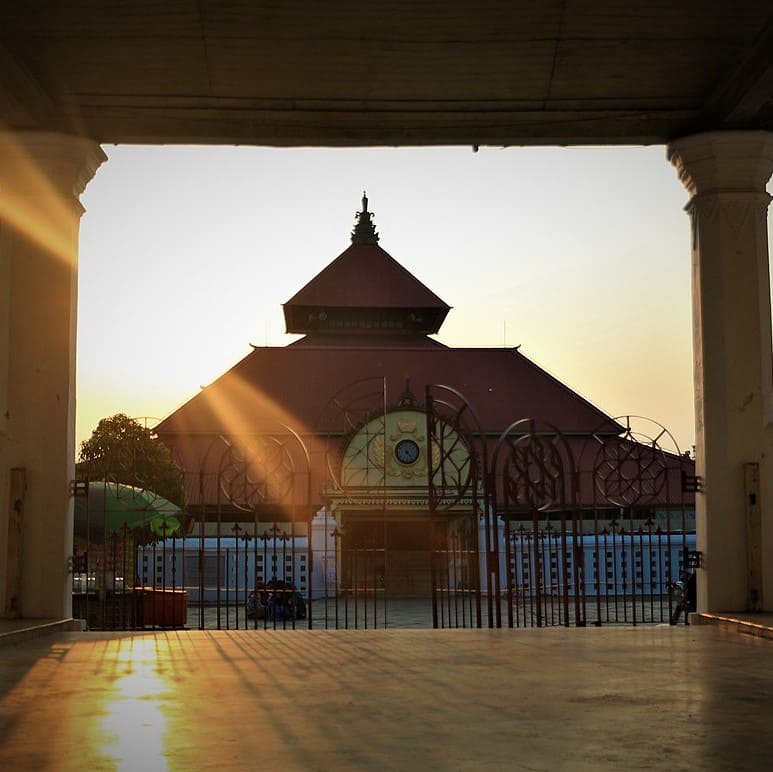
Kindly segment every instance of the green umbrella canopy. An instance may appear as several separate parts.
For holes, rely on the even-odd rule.
[[[178,506],[149,490],[114,482],[97,481],[87,483],[87,493],[75,496],[74,535],[86,538],[93,543],[100,542],[113,534],[122,535],[124,530],[149,529],[152,534],[159,537],[180,535],[182,530]]]

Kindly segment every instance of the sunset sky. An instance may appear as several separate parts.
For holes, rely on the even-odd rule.
[[[661,147],[589,149],[459,148],[349,150],[104,146],[108,159],[81,198],[87,210],[81,224],[77,441],[87,438],[100,418],[118,412],[161,419],[248,353],[251,344],[284,346],[295,338],[285,334],[281,305],[347,247],[363,190],[367,190],[382,247],[453,307],[437,339],[450,346],[521,347],[520,351],[611,415],[636,414],[656,419],[672,431],[682,450],[693,445],[689,222],[682,208],[688,199]]]

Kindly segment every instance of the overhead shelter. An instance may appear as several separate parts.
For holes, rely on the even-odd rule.
[[[770,63],[773,35],[769,2],[754,0],[740,4],[633,0],[624,6],[608,0],[548,0],[416,2],[364,3],[353,0],[335,0],[321,5],[285,0],[269,3],[238,0],[176,0],[122,4],[87,0],[5,3],[0,13],[2,119],[7,128],[58,131],[109,142],[298,145],[579,144],[662,143],[699,131],[733,128],[769,129],[773,118]]]

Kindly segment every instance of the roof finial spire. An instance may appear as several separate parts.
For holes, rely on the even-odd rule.
[[[372,220],[374,214],[368,211],[368,199],[365,191],[363,191],[362,204],[362,211],[355,214],[356,222],[351,235],[351,241],[355,244],[369,244],[374,245],[378,243],[379,238]]]
[[[405,388],[398,400],[398,407],[405,408],[416,407],[418,403],[415,396],[411,390],[410,385],[411,378],[409,374],[405,374]]]

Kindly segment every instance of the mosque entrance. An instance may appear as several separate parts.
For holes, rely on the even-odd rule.
[[[352,513],[344,516],[341,565],[344,586],[362,591],[371,589],[388,597],[430,597],[432,592],[431,525],[428,515],[419,515],[407,513],[390,513],[385,519],[381,512],[376,518],[365,514]]]
[[[335,588],[335,600],[328,598],[326,618],[335,619],[336,626],[476,627],[482,625],[481,582],[480,524],[469,510],[433,516],[428,510],[380,511],[339,511],[335,554],[336,576],[331,578],[330,586]]]

